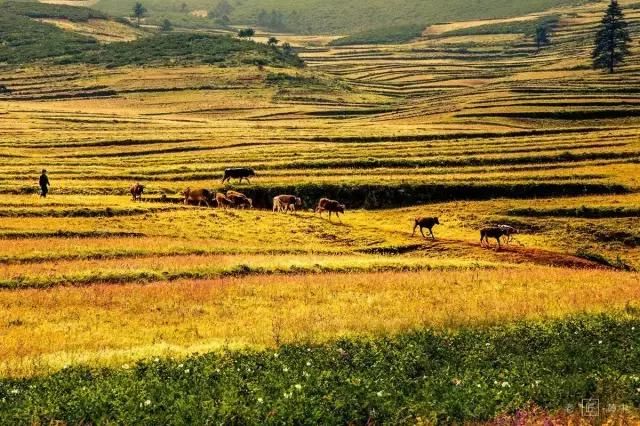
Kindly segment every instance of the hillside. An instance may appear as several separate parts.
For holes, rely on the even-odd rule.
[[[61,64],[92,64],[108,66],[176,64],[200,64],[301,66],[302,62],[294,52],[287,52],[277,47],[234,38],[229,35],[143,32],[138,29],[122,32],[125,24],[113,21],[106,15],[89,8],[26,2],[5,2],[0,5],[0,37],[3,42],[0,46],[0,63],[23,64],[38,61]],[[107,25],[96,25],[98,21]],[[117,41],[123,39],[132,38],[126,41]]]
[[[426,25],[444,22],[517,16],[561,6],[585,3],[590,0],[479,0],[471,2],[467,0],[356,0],[347,2],[338,0],[225,0],[230,7],[225,8],[233,25],[256,25],[261,10],[270,14],[275,11],[278,16],[274,21],[275,29],[307,34],[321,33],[350,34],[376,28],[385,28],[409,25]],[[166,16],[182,25],[205,26],[215,26],[215,20],[195,16],[215,9],[220,1],[194,0],[185,0],[186,9],[182,9],[182,2],[163,0],[147,0],[142,2],[149,11],[149,21],[156,22]],[[121,16],[131,14],[134,0],[99,0],[95,7],[114,15]],[[272,21],[270,17],[266,21]]]

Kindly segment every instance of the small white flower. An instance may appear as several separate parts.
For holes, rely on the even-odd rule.
[[[384,393],[382,392],[384,391],[378,391],[377,394],[378,397],[382,397]]]
[[[144,405],[146,406],[150,406],[151,404],[151,400],[147,399],[146,401],[145,399]]]
[[[481,384],[479,384],[475,385],[479,388],[481,388]]]
[[[122,370],[123,369],[127,370],[131,367],[127,364],[123,364],[122,366]]]
[[[604,341],[600,340],[599,339],[598,344],[602,344],[603,342]]]
[[[298,390],[301,390],[302,389],[302,385],[300,384],[296,384],[294,387]]]
[[[156,363],[160,361],[159,358],[155,358],[154,361],[155,363],[156,361]]]
[[[263,398],[257,398],[257,402],[261,404],[263,403]]]
[[[275,354],[274,352],[274,358],[278,358],[279,356],[280,355],[276,352]]]
[[[486,346],[489,347],[490,345],[490,343],[486,343],[485,347]]]
[[[182,368],[184,366],[182,363],[178,365],[178,368]]]
[[[311,366],[311,362],[309,360],[306,364],[307,366]]]
[[[507,381],[503,381],[501,385],[503,388],[510,387],[510,385]]]
[[[290,399],[292,397],[292,393],[288,393],[286,391],[283,395],[285,399]]]
[[[13,389],[9,392],[12,394],[18,394],[20,391],[17,389]]]
[[[289,371],[288,367],[284,367],[283,370],[283,372],[288,372]]]
[[[190,369],[185,369],[184,372],[185,374],[189,374],[190,373]]]

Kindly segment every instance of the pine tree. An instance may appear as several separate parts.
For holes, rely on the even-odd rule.
[[[139,2],[136,2],[133,9],[133,13],[134,15],[137,19],[137,24],[140,25],[140,19],[145,15],[147,11],[145,7]]]
[[[535,35],[535,41],[538,51],[544,45],[546,45],[550,43],[548,31],[546,25],[541,25],[536,28]]]
[[[595,47],[592,55],[594,68],[605,69],[612,73],[615,67],[624,61],[625,56],[629,54],[628,44],[631,40],[627,28],[628,25],[624,18],[623,12],[618,4],[617,0],[612,0],[601,22],[601,26],[596,35],[595,43]]]

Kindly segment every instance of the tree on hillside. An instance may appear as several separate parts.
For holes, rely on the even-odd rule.
[[[546,25],[541,25],[536,28],[534,37],[538,52],[543,45],[548,45],[550,42],[549,37],[549,33],[548,29]]]
[[[270,46],[276,46],[279,42],[279,41],[275,36],[274,38],[273,36],[268,39],[267,44]]]
[[[296,53],[295,52],[293,48],[290,43],[287,42],[282,45],[282,50],[284,55],[287,56],[292,56]]]
[[[173,28],[173,26],[169,19],[164,19],[164,20],[161,26],[161,31],[166,32],[168,32],[172,30]]]
[[[184,2],[183,2],[180,7],[180,11],[183,13],[189,12],[188,11],[188,5]]]
[[[628,43],[631,41],[627,27],[628,26],[617,0],[612,0],[601,22],[601,26],[596,35],[595,42],[595,47],[592,54],[594,68],[607,70],[612,74],[616,66],[623,62],[625,57],[629,54]]]
[[[145,7],[140,2],[136,2],[133,9],[133,14],[136,19],[137,19],[137,24],[140,25],[140,19],[145,15],[147,11]]]
[[[251,28],[245,28],[247,29],[242,29],[238,32],[238,36],[241,38],[249,38],[254,36],[255,34],[255,30]]]

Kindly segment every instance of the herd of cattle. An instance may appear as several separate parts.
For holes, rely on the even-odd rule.
[[[253,208],[253,200],[241,192],[230,190],[225,193],[214,193],[206,189],[195,189],[187,188],[182,193],[184,204],[212,207],[249,209]],[[489,246],[489,238],[497,240],[497,249],[501,248],[501,241],[504,237],[505,242],[511,242],[518,230],[511,226],[505,225],[497,225],[481,228],[480,233],[480,240],[481,246]],[[279,195],[273,198],[273,212],[296,212],[304,206],[301,198],[293,195]],[[337,217],[345,212],[345,205],[327,198],[321,198],[314,211],[322,216],[322,212],[328,212],[331,220],[331,215],[335,213]],[[415,217],[412,237],[418,228],[423,237],[427,238],[424,229],[429,231],[431,238],[435,240],[433,230],[434,226],[440,224],[438,217]],[[248,168],[233,168],[225,170],[222,183],[229,182],[232,178],[237,179],[241,182],[246,179],[249,183],[249,178],[256,176],[255,170]],[[131,195],[134,201],[141,200],[145,189],[144,185],[137,183],[130,188]]]

